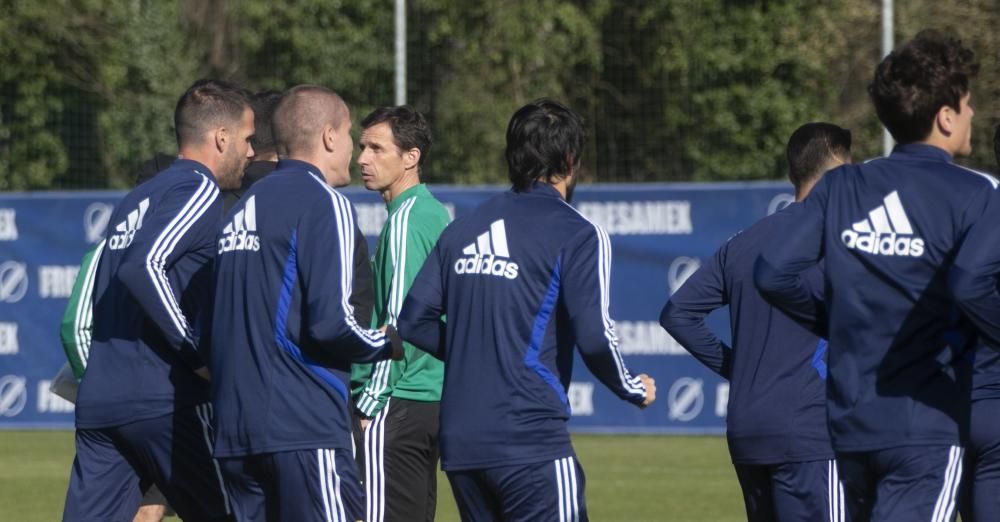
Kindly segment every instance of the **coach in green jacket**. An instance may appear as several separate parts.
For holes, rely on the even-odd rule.
[[[364,441],[357,453],[367,492],[367,520],[371,522],[394,521],[430,521],[434,519],[436,500],[436,478],[438,455],[438,420],[444,363],[406,343],[404,360],[355,366],[352,375],[353,394],[361,421],[357,439]],[[387,205],[388,219],[380,234],[373,265],[375,297],[373,328],[395,323],[407,291],[450,218],[445,208],[420,182],[420,170],[432,141],[430,130],[423,116],[408,106],[378,108],[363,120],[358,161],[365,187],[380,192]]]

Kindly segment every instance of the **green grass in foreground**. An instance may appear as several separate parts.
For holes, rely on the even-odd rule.
[[[574,444],[586,474],[587,503],[591,521],[661,521],[684,522],[707,521],[722,522],[743,520],[742,502],[734,472],[729,462],[725,439],[721,437],[633,436],[576,435]],[[0,521],[49,522],[60,519],[73,455],[73,434],[69,431],[0,431]],[[458,521],[457,511],[446,479],[442,473],[439,478],[438,522]]]

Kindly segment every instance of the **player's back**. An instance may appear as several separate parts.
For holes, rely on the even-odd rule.
[[[253,185],[226,217],[217,241],[216,288],[211,355],[212,389],[216,430],[216,456],[225,457],[316,448],[350,448],[348,387],[351,359],[347,350],[337,351],[329,339],[320,340],[324,320],[331,324],[350,323],[360,331],[346,297],[341,300],[335,296],[349,295],[354,240],[353,209],[344,197],[326,185],[315,168],[304,162],[283,159],[273,173]]]
[[[830,409],[831,431],[837,451],[865,451],[911,444],[959,444],[958,427],[967,409],[968,391],[955,364],[969,346],[970,332],[962,324],[947,287],[946,276],[963,237],[981,212],[994,185],[985,177],[951,163],[951,157],[941,149],[923,144],[899,145],[890,157],[862,164],[845,166],[827,174],[812,196],[827,207],[824,235],[830,328]]]
[[[733,345],[727,424],[727,437],[734,462],[746,464],[767,464],[832,459],[833,453],[826,424],[826,341],[767,303],[753,284],[753,262],[767,243],[780,235],[793,217],[787,208],[763,219],[729,240],[717,254],[724,285],[722,290],[729,309]],[[804,280],[818,298],[822,297],[823,273],[819,266],[803,274]]]
[[[175,410],[205,402],[208,397],[208,385],[192,371],[203,364],[192,346],[188,345],[178,352],[149,314],[153,303],[139,300],[157,300],[155,307],[166,307],[173,322],[198,340],[210,295],[213,236],[221,211],[217,185],[206,167],[194,161],[180,160],[126,195],[111,216],[106,241],[95,279],[93,337],[87,369],[80,388],[76,410],[78,427],[98,428],[166,415]],[[145,278],[156,288],[148,295],[137,295],[124,281]]]
[[[443,233],[437,247],[440,257],[447,323],[444,390],[442,400],[441,432],[443,467],[450,470],[512,465],[564,457],[573,454],[565,424],[570,414],[565,391],[571,372],[573,343],[560,302],[561,255],[565,246],[581,234],[595,234],[595,227],[570,207],[550,185],[536,183],[529,192],[509,191],[488,200],[472,214],[455,220]]]

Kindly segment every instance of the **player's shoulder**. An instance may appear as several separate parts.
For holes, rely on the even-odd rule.
[[[416,195],[413,199],[412,212],[417,214],[422,220],[443,221],[446,223],[451,220],[451,215],[446,206],[429,191],[425,193]]]
[[[557,235],[572,244],[591,242],[608,243],[608,234],[605,228],[568,202],[560,199],[552,203],[560,215],[553,222],[558,224]]]
[[[956,179],[968,185],[971,190],[985,188],[998,189],[998,180],[993,176],[989,174],[957,164],[952,164],[955,174]]]
[[[778,236],[794,222],[793,210],[802,203],[794,202],[781,209],[760,219],[748,227],[733,234],[723,245],[720,249],[723,253],[729,254],[736,253],[740,255],[752,255],[762,250],[767,241]]]

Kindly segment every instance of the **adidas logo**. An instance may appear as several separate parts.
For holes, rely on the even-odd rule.
[[[504,222],[501,218],[490,225],[490,230],[478,236],[476,242],[470,244],[463,249],[464,257],[458,259],[454,266],[455,272],[460,275],[476,274],[503,277],[513,281],[518,275],[519,265],[508,260],[509,256]]]
[[[115,233],[108,238],[107,245],[112,250],[120,250],[128,248],[132,244],[136,232],[141,228],[144,216],[149,206],[149,198],[147,197],[140,202],[137,208],[129,212],[125,220],[119,223],[115,227]]]
[[[841,238],[846,247],[877,255],[918,257],[922,256],[925,250],[924,239],[912,236],[913,230],[902,205],[897,190],[884,197],[884,204],[869,212],[868,218],[854,223],[851,228],[842,231]]]
[[[243,208],[236,212],[231,222],[226,225],[222,232],[223,236],[219,240],[219,254],[235,251],[260,251],[260,239],[257,233],[255,210],[255,195],[248,198]]]

